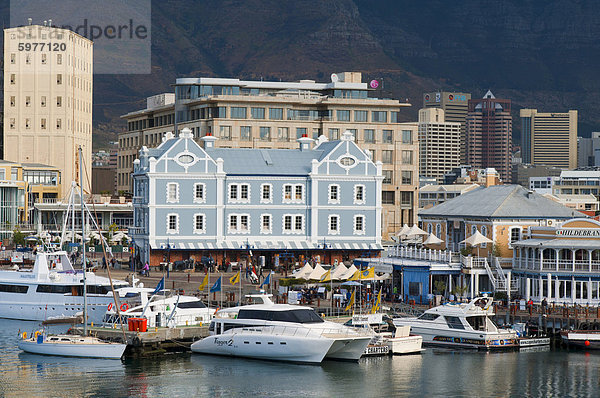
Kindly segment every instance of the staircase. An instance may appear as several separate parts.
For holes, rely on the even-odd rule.
[[[496,257],[493,257],[493,269],[488,263],[487,259],[484,259],[484,266],[495,291],[503,292],[508,293],[508,281],[505,273]],[[518,291],[517,280],[511,276],[510,287],[511,293]]]

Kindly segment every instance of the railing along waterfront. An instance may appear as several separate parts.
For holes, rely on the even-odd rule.
[[[388,253],[390,257],[399,257],[411,259],[424,260],[445,263],[456,263],[460,262],[460,257],[458,253],[450,251],[437,250],[411,247],[393,246],[389,248]]]

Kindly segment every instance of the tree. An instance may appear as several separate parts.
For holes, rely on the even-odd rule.
[[[446,289],[446,283],[443,281],[442,281],[439,280],[434,282],[434,293],[438,295],[443,295]]]
[[[16,245],[25,245],[25,234],[21,232],[19,227],[17,226],[16,225],[13,231],[13,243]]]

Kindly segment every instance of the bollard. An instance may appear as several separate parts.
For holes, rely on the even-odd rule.
[[[175,290],[175,282],[173,279],[172,284],[172,290]]]
[[[187,282],[190,283],[190,273],[188,273],[187,278]]]

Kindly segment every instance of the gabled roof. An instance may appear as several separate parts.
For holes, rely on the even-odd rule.
[[[435,206],[431,208],[420,211],[420,216],[427,216],[485,218],[545,219],[568,219],[576,217],[585,217],[579,212],[557,203],[534,192],[530,192],[519,185],[498,185],[481,189],[477,189],[459,196],[450,201]]]
[[[235,148],[210,148],[205,151],[214,159],[222,158],[224,161],[223,165],[225,173],[234,175],[306,175],[311,172],[311,163],[313,159],[318,159],[323,155],[323,151],[319,150],[308,150],[302,151],[295,149],[257,149]]]

